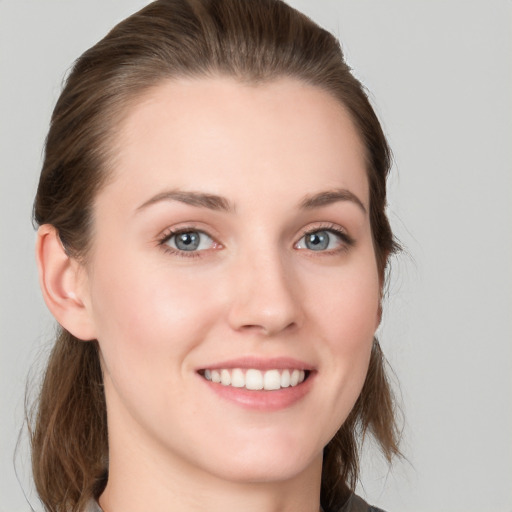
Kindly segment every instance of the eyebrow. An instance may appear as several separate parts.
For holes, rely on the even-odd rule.
[[[163,201],[178,201],[193,206],[205,208],[216,211],[220,211],[229,212],[234,211],[234,206],[225,198],[217,195],[199,192],[174,190],[170,190],[157,194],[138,207],[136,211],[142,210],[153,204]]]
[[[137,208],[137,212],[159,202],[166,201],[176,201],[193,206],[205,208],[216,211],[229,212],[234,212],[235,208],[233,204],[224,197],[213,194],[189,191],[169,190],[160,193],[152,197]],[[348,201],[356,204],[366,215],[367,211],[361,200],[354,194],[346,189],[334,189],[332,190],[324,191],[304,198],[299,205],[300,209],[309,210],[326,206],[341,201]]]
[[[361,200],[352,192],[346,189],[334,189],[332,190],[324,191],[307,197],[301,202],[300,207],[307,210],[329,205],[339,201],[348,201],[356,204],[366,215],[367,211]]]

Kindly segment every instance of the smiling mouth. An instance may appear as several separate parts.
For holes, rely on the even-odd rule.
[[[237,368],[233,369],[205,369],[198,372],[207,381],[236,388],[242,388],[253,391],[261,391],[259,390],[272,391],[279,390],[284,388],[295,387],[302,383],[309,377],[310,371],[299,369],[272,369],[264,371],[257,369],[246,369]]]

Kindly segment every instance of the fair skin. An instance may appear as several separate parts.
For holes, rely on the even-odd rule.
[[[94,232],[88,260],[83,265],[65,256],[52,227],[44,226],[39,230],[38,253],[44,297],[59,322],[79,339],[99,341],[107,402],[109,437],[109,482],[99,502],[106,512],[243,511],[274,512],[282,511],[315,512],[319,507],[322,450],[349,414],[364,383],[374,333],[379,323],[380,283],[371,236],[368,189],[363,146],[349,117],[338,101],[319,89],[289,78],[258,85],[244,85],[227,78],[174,80],[155,87],[132,106],[118,132],[112,180],[97,194],[94,210]],[[249,375],[268,380],[266,389],[250,390]],[[224,382],[214,382],[217,371]]]

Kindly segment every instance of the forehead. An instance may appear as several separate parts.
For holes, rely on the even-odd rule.
[[[291,193],[343,187],[357,194],[364,204],[368,204],[368,190],[363,146],[351,118],[341,103],[322,89],[288,78],[253,85],[241,83],[229,77],[168,80],[150,89],[129,108],[117,134],[113,181],[130,182],[139,194],[151,194],[160,187],[205,189],[209,192],[224,195],[227,189],[240,196],[262,193],[266,187],[276,186]]]

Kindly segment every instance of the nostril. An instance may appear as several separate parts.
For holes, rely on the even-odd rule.
[[[263,322],[260,324],[249,324],[241,325],[237,330],[241,331],[245,331],[264,334],[266,336],[271,336],[275,334],[281,333],[285,331],[290,331],[294,329],[297,325],[294,321],[287,324],[278,321],[274,322],[268,320]]]

